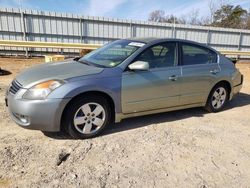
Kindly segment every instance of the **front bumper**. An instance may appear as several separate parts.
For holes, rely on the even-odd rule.
[[[20,98],[18,95],[14,95],[10,93],[9,93],[6,98],[8,104],[8,108],[12,119],[19,125],[24,128],[51,132],[55,132],[60,131],[60,127],[61,117],[64,109],[66,105],[70,99],[57,99],[35,100],[28,100]],[[17,92],[22,94],[22,91]]]

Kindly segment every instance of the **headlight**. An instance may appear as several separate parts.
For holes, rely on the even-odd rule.
[[[50,81],[43,82],[36,85],[32,87],[25,92],[23,96],[24,99],[38,100],[45,99],[51,92],[65,83],[64,81],[58,80],[48,80]]]

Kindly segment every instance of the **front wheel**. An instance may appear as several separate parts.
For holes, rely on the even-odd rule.
[[[79,138],[83,139],[86,138],[90,138],[99,135],[103,130],[110,122],[111,118],[111,110],[109,104],[105,98],[97,96],[91,96],[93,97],[89,97],[79,98],[73,101],[68,108],[67,108],[63,118],[63,125],[68,133],[68,134],[74,138]]]
[[[229,91],[227,87],[223,84],[218,84],[211,91],[206,104],[205,109],[210,112],[218,112],[222,110],[225,106],[228,101],[229,97]]]

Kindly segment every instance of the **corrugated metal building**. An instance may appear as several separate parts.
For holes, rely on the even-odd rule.
[[[16,40],[39,41],[55,42],[76,43],[88,43],[101,44],[121,38],[140,37],[153,37],[176,38],[191,40],[206,44],[218,50],[235,50],[250,51],[250,30],[229,29],[210,27],[163,23],[158,23],[142,21],[137,21],[86,16],[63,13],[49,12],[29,10],[23,10],[7,8],[0,8],[0,40]],[[5,53],[13,54],[22,53],[26,50],[25,48],[7,47],[0,47],[0,53]],[[40,54],[43,52],[60,52],[56,49],[29,48],[28,50],[36,54]],[[65,52],[79,53],[78,50],[72,50],[66,49]]]

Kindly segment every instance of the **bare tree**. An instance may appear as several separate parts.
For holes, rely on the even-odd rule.
[[[172,23],[179,23],[178,20],[178,18],[173,15],[166,15],[164,11],[162,10],[156,10],[152,12],[151,12],[149,16],[149,19],[147,20],[157,22]]]
[[[179,19],[178,17],[178,22],[184,24],[198,25],[202,25],[202,21],[200,16],[199,15],[199,9],[193,9],[192,11],[184,15],[182,15]]]
[[[202,24],[199,18],[199,13],[200,15],[199,10],[200,9],[194,9],[188,14],[189,18],[189,24],[194,25],[201,25]]]
[[[211,21],[209,16],[205,16],[200,18],[200,22],[201,24],[200,25],[206,26],[210,26],[211,25]]]
[[[161,10],[156,10],[152,12],[151,12],[149,16],[149,20],[148,18],[149,21],[160,22],[164,22],[165,20],[165,11]]]
[[[168,23],[174,23],[175,24],[180,23],[178,18],[173,15],[167,15],[165,18],[165,22]]]
[[[214,22],[213,21],[214,15],[215,13],[218,8],[218,3],[217,5],[216,0],[210,0],[208,3],[210,18],[210,23]]]

